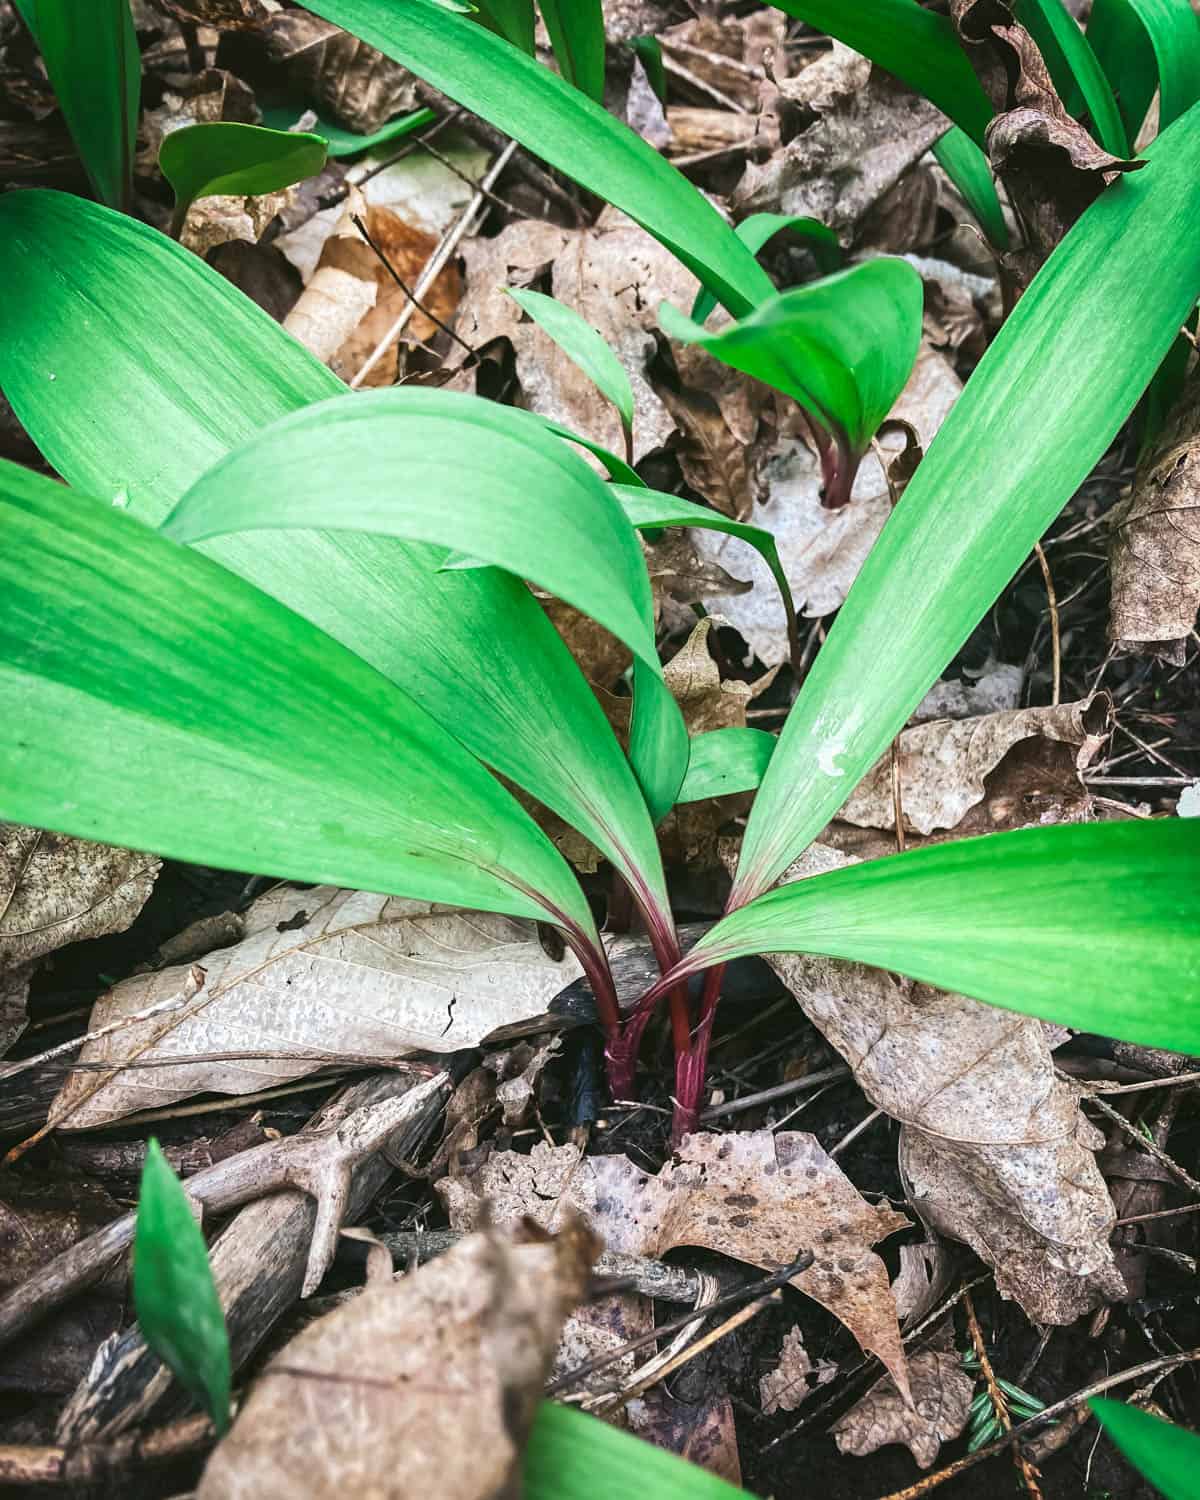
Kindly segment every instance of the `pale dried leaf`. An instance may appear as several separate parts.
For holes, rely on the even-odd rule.
[[[307,13],[292,10],[274,16],[266,33],[271,60],[288,63],[292,83],[305,91],[314,107],[348,129],[364,135],[375,131],[397,114],[414,109],[416,102],[416,81],[410,72],[375,49],[329,23]]]
[[[260,1376],[232,1430],[209,1459],[196,1500],[233,1500],[245,1496],[324,1500],[335,1494],[382,1500],[435,1493],[445,1500],[516,1500],[521,1490],[520,1461],[564,1318],[584,1293],[596,1248],[590,1236],[575,1223],[549,1243],[490,1231],[471,1236],[416,1273],[388,1286],[369,1285],[362,1294],[305,1329],[280,1352]]]
[[[293,197],[293,190],[289,188],[277,192],[255,196],[237,195],[212,195],[201,198],[190,205],[180,236],[180,244],[202,258],[211,251],[225,244],[237,241],[256,243],[275,217],[287,207]]]
[[[2,1057],[24,1031],[28,1021],[27,1008],[30,981],[36,965],[29,963],[0,971],[0,1057]]]
[[[801,119],[817,117],[763,163],[749,162],[730,202],[736,219],[761,211],[816,217],[850,242],[861,219],[881,197],[905,176],[946,130],[945,118],[937,109],[836,41],[832,52],[783,83],[776,107],[785,117],[789,110]]]
[[[890,496],[877,458],[869,454],[860,468],[850,505],[831,511],[820,505],[820,465],[809,447],[798,437],[783,442],[762,469],[768,498],[747,518],[773,533],[799,610],[809,617],[823,616],[839,608],[891,510]],[[701,554],[752,580],[755,588],[744,597],[713,595],[705,601],[708,607],[727,616],[766,666],[777,665],[788,658],[786,619],[778,590],[764,561],[741,542],[716,531],[696,532],[696,545]],[[909,422],[919,434],[926,450],[961,390],[961,383],[944,357],[924,344],[908,383],[890,416]],[[904,440],[898,435],[882,438],[881,447],[898,451]]]
[[[899,1250],[900,1269],[891,1286],[901,1327],[914,1326],[930,1312],[948,1287],[953,1270],[952,1258],[942,1240],[935,1238],[925,1242],[902,1245]]]
[[[964,1371],[959,1353],[951,1350],[925,1349],[909,1359],[913,1405],[906,1406],[890,1375],[882,1377],[860,1401],[834,1423],[831,1429],[841,1452],[863,1457],[893,1442],[908,1446],[920,1468],[927,1469],[935,1462],[942,1443],[958,1437],[966,1427],[975,1381]]]
[[[13,824],[0,824],[0,973],[46,955],[69,943],[125,931],[139,914],[153,888],[161,863],[157,856],[94,843]]]
[[[1108,736],[1109,705],[1105,699],[1056,706],[1013,710],[971,719],[930,721],[905,729],[899,737],[897,755],[905,829],[925,835],[957,827],[969,811],[985,800],[987,779],[1009,752],[1022,741],[1038,738],[1069,748],[1065,758],[1077,773],[1091,764]],[[870,770],[837,816],[861,827],[891,830],[896,826],[892,779],[892,754],[889,750]],[[1080,801],[1086,801],[1079,783]]]
[[[777,11],[760,11],[743,19],[702,14],[662,32],[659,39],[667,60],[679,69],[690,93],[704,94],[698,83],[751,113],[758,103],[758,84],[764,79],[763,64],[767,55],[776,78],[786,76],[788,58],[784,47],[788,20]]]
[[[902,1123],[900,1159],[912,1208],[937,1232],[967,1242],[993,1270],[1002,1295],[1015,1299],[1034,1322],[1062,1324],[1124,1291],[1107,1239],[1116,1214],[1093,1154],[1104,1139],[1083,1116],[1075,1090],[1056,1076],[1047,1039],[1040,1022],[866,966],[810,955],[778,954],[767,959],[812,1021],[847,1061],[871,1103]],[[817,844],[784,877],[802,878],[854,862]]]
[[[85,1046],[81,1060],[118,1067],[129,1058],[163,1063],[120,1072],[70,1118],[70,1128],[83,1128],[205,1091],[240,1094],[306,1075],[324,1064],[303,1054],[401,1057],[418,1050],[446,1053],[473,1046],[497,1028],[543,1013],[554,996],[582,973],[574,957],[551,960],[538,941],[535,923],[491,914],[466,912],[425,902],[321,887],[305,891],[285,887],[262,898],[248,914],[244,941],[206,957],[202,990],[182,1009],[126,1026]],[[173,968],[124,980],[96,1003],[90,1023],[93,1029],[145,1010],[179,991],[187,970]],[[94,1083],[95,1072],[72,1076],[58,1096],[56,1113]],[[192,1063],[187,1060],[210,1053],[273,1052],[281,1057]]]
[[[804,1345],[800,1326],[793,1326],[784,1336],[776,1368],[760,1378],[759,1387],[763,1415],[772,1415],[779,1411],[794,1411],[820,1387],[835,1378],[838,1372],[837,1364],[823,1359],[814,1365]]]
[[[803,1248],[812,1248],[816,1258],[811,1268],[795,1277],[792,1284],[832,1312],[868,1351],[873,1352],[904,1382],[904,1356],[886,1270],[870,1246],[909,1223],[901,1213],[868,1204],[810,1134],[765,1131],[720,1135],[692,1134],[653,1178],[622,1156],[582,1158],[576,1146],[535,1146],[530,1156],[498,1152],[469,1175],[437,1184],[454,1228],[469,1228],[487,1199],[502,1224],[527,1215],[553,1229],[570,1207],[582,1213],[610,1250],[656,1257],[680,1245],[700,1246],[771,1271],[788,1265]]]
[[[1111,554],[1112,592],[1109,632],[1112,639],[1134,649],[1153,650],[1182,665],[1186,640],[1195,626],[1200,602],[1200,379],[1193,378],[1168,417],[1162,433],[1138,469],[1131,494],[1112,513]]]
[[[746,727],[746,711],[750,703],[770,686],[777,674],[777,668],[768,670],[754,684],[735,680],[723,681],[709,646],[709,637],[713,626],[727,623],[719,616],[709,615],[698,622],[688,639],[664,669],[664,680],[678,703],[690,736],[721,729]]]

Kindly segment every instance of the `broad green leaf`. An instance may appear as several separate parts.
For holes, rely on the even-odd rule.
[[[990,162],[985,154],[966,133],[954,127],[933,146],[934,155],[974,214],[986,238],[995,249],[1004,250],[1009,247],[1010,236],[998,195]]]
[[[479,0],[477,7],[482,21],[487,27],[530,56],[535,53],[535,35],[536,21],[533,0]]]
[[[744,313],[773,291],[768,277],[703,195],[635,133],[557,75],[485,31],[428,0],[309,0],[307,8],[358,36],[514,138],[592,192],[626,213],[668,248],[736,314]]]
[[[437,118],[433,109],[422,108],[390,121],[371,134],[358,134],[320,116],[311,127],[311,133],[325,140],[328,157],[337,159],[362,153],[419,130]],[[273,129],[290,130],[302,116],[303,112],[287,105],[263,108],[263,123]]]
[[[916,0],[771,0],[776,7],[839,40],[864,55],[926,97],[982,147],[993,110],[947,18],[922,9]]]
[[[0,794],[0,818],[199,863],[360,888],[571,924],[590,937],[594,932],[586,901],[564,861],[533,821],[473,756],[401,689],[300,616],[214,561],[164,538],[132,517],[7,462],[0,469],[0,733],[5,774]]]
[[[157,525],[186,490],[221,457],[276,419],[346,388],[268,317],[196,257],[146,227],[67,195],[29,190],[0,196],[0,274],[7,292],[0,310],[0,384],[47,459],[70,483]],[[427,546],[343,533],[261,533],[204,544],[203,550],[296,609],[407,690],[467,747],[584,832],[660,914],[668,909],[657,845],[642,795],[589,687],[529,590],[502,571],[437,574],[440,552]]]
[[[1118,1401],[1094,1397],[1089,1403],[1105,1432],[1130,1462],[1169,1500],[1195,1500],[1200,1469],[1200,1435]]]
[[[1106,150],[1118,157],[1127,157],[1129,150],[1129,140],[1110,85],[1088,39],[1060,0],[1016,0],[1014,12],[1038,45],[1056,88],[1071,112],[1079,113],[1081,104],[1090,117],[1097,139]]]
[[[111,207],[125,209],[129,197],[141,85],[141,61],[129,0],[26,0],[21,12],[36,39],[61,110],[97,196]]]
[[[616,409],[626,434],[632,434],[634,414],[634,396],[628,373],[601,334],[574,309],[552,297],[535,291],[508,288],[508,294],[529,315],[584,373]]]
[[[326,141],[319,135],[277,130],[235,122],[211,122],[182,127],[165,136],[159,154],[160,169],[176,194],[175,221],[180,227],[191,203],[202,197],[216,195],[260,195],[280,190],[322,171],[326,160]]]
[[[154,1137],[149,1138],[140,1184],[133,1255],[133,1299],[143,1339],[185,1387],[200,1399],[207,1409],[219,1436],[230,1426],[231,1360],[225,1320],[209,1263],[206,1245],[184,1189]]]
[[[716,531],[739,538],[759,552],[779,588],[788,622],[789,637],[795,638],[795,609],[789,583],[779,555],[774,535],[765,529],[736,521],[715,511],[670,494],[637,485],[614,484],[612,488],[632,525],[641,531],[665,527],[685,527]]]
[[[603,103],[605,76],[605,36],[602,0],[539,0],[539,6],[561,72],[568,81],[598,103]]]
[[[751,314],[719,331],[709,332],[667,303],[659,309],[659,324],[672,339],[700,345],[724,363],[770,385],[792,397],[833,438],[837,453],[837,472],[847,491],[838,501],[844,503],[858,463],[909,377],[919,348],[923,308],[923,288],[920,276],[906,261],[881,257],[800,288],[774,294]]]
[[[1158,821],[1046,827],[946,843],[868,862],[778,887],[719,921],[684,960],[683,973],[747,954],[787,950],[827,955],[888,969],[1002,1007],[1114,1038],[1187,1052],[1200,1050],[1200,828],[1187,818]]]
[[[839,269],[842,259],[841,247],[836,233],[812,217],[763,212],[750,215],[736,226],[735,233],[753,254],[757,255],[771,239],[785,230],[793,232],[808,242],[822,272],[828,274]],[[703,324],[717,305],[716,300],[707,289],[702,288],[697,294],[690,315],[694,322]]]
[[[1163,131],[1200,99],[1200,21],[1188,0],[1095,0],[1087,35],[1109,79],[1117,98],[1131,139],[1135,137],[1144,120],[1156,88],[1160,89],[1159,129]]]
[[[650,583],[638,541],[612,491],[576,453],[539,426],[513,418],[510,409],[478,397],[432,389],[400,387],[319,403],[275,422],[214,465],[187,492],[162,527],[166,536],[190,544],[226,534],[264,529],[362,531],[449,547],[465,541],[479,559],[525,577],[596,619],[657,670]]]
[[[693,737],[687,772],[677,798],[682,803],[735,793],[755,790],[760,784],[776,744],[776,737],[764,731],[737,727],[710,731]]]
[[[523,1500],[611,1500],[617,1496],[640,1494],[651,1500],[750,1500],[746,1492],[669,1452],[573,1408],[546,1401],[541,1404],[524,1454]]]
[[[794,705],[749,820],[731,902],[738,906],[766,889],[817,834],[884,750],[1120,429],[1200,295],[1200,239],[1193,231],[1200,208],[1200,109],[1193,109],[1151,147],[1146,168],[1111,187],[1088,209],[1044,265],[974,372],[868,557]]]

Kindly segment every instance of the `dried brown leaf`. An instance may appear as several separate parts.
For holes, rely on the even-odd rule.
[[[719,729],[746,727],[746,711],[750,703],[770,686],[777,674],[777,668],[770,669],[753,684],[737,680],[722,680],[719,668],[711,653],[709,639],[713,625],[725,623],[720,616],[709,616],[699,621],[688,639],[664,669],[664,680],[679,705],[690,736]]]
[[[777,1366],[758,1381],[763,1415],[772,1415],[779,1411],[794,1411],[820,1387],[836,1377],[839,1369],[835,1363],[823,1359],[814,1365],[805,1347],[800,1326],[793,1326],[784,1336]]]
[[[497,1028],[544,1012],[550,1000],[582,972],[570,955],[556,961],[544,953],[533,922],[328,887],[302,891],[283,886],[258,900],[246,915],[246,936],[239,944],[207,955],[200,992],[177,1011],[165,1010],[85,1045],[81,1060],[116,1067],[136,1056],[144,1066],[120,1072],[70,1118],[70,1128],[82,1128],[202,1092],[245,1093],[309,1074],[337,1053],[395,1059],[416,1050],[446,1053],[474,1045]],[[188,970],[173,968],[126,979],[98,1001],[92,1015],[93,1030],[159,1005],[181,992]],[[67,1107],[95,1081],[95,1072],[73,1075],[57,1097],[55,1112]],[[229,1052],[278,1052],[277,1057],[190,1062],[191,1058]]]
[[[260,0],[150,0],[151,4],[164,15],[185,24],[210,26],[222,30],[261,30],[271,20],[272,10]]]
[[[1026,740],[1040,739],[1065,748],[1059,759],[1074,773],[1081,816],[1088,799],[1077,774],[1094,760],[1108,736],[1111,705],[1103,698],[1070,704],[1008,711],[976,718],[935,720],[906,728],[899,737],[897,755],[905,829],[925,835],[958,827],[968,813],[986,799],[988,778],[1015,746]],[[839,820],[863,827],[895,830],[892,758],[890,750],[870,770],[838,815]],[[1036,790],[1031,786],[1023,796],[999,799],[988,822],[992,828],[1039,820],[1028,815]]]
[[[245,241],[255,245],[272,221],[286,208],[293,194],[290,188],[273,193],[255,196],[241,195],[212,195],[196,200],[189,208],[179,237],[181,245],[203,258],[213,251],[229,243]]]
[[[761,468],[768,498],[746,519],[773,532],[798,608],[809,617],[823,616],[839,608],[891,510],[890,496],[877,458],[869,454],[861,467],[850,504],[833,512],[822,507],[820,466],[809,446],[799,436],[783,439]],[[741,542],[716,531],[696,532],[694,541],[701,555],[727,566],[754,583],[753,591],[742,598],[713,594],[704,601],[709,608],[728,617],[767,666],[777,665],[788,658],[786,619],[777,588],[764,561]],[[927,448],[961,390],[961,383],[944,357],[924,344],[909,382],[890,415],[913,425]],[[896,434],[880,440],[885,451],[899,451],[904,440]]]
[[[521,1230],[510,1237],[491,1230],[471,1236],[431,1263],[390,1286],[369,1285],[360,1296],[308,1327],[274,1358],[260,1377],[231,1431],[209,1459],[196,1500],[229,1500],[246,1495],[322,1499],[335,1494],[376,1497],[380,1500],[435,1493],[447,1500],[516,1500],[521,1492],[520,1461],[564,1318],[583,1294],[597,1247],[581,1225],[569,1222],[553,1241]]]
[[[153,855],[107,846],[13,824],[0,824],[0,973],[51,953],[65,944],[126,930],[138,915],[152,891],[162,861]]]
[[[1035,1323],[1063,1324],[1125,1291],[1107,1242],[1115,1213],[1093,1153],[1104,1139],[1083,1116],[1075,1089],[1057,1077],[1042,1023],[864,965],[805,955],[773,955],[768,960],[812,1021],[850,1065],[870,1102],[902,1123],[900,1159],[912,1206],[933,1230],[969,1244],[994,1271],[1001,1294],[1016,1300]],[[788,873],[798,879],[853,861],[817,844]]]
[[[1182,666],[1185,642],[1194,627],[1200,603],[1200,379],[1193,377],[1168,417],[1161,434],[1137,470],[1131,494],[1113,511],[1111,541],[1112,598],[1109,631],[1111,639],[1129,648],[1162,654]]]
[[[293,85],[304,90],[313,106],[346,128],[364,135],[375,131],[397,114],[414,109],[416,102],[416,82],[410,71],[346,32],[306,12],[291,10],[274,15],[266,31],[268,54],[274,61],[287,63]]]
[[[864,1349],[874,1353],[904,1382],[904,1356],[886,1270],[870,1246],[909,1223],[900,1213],[868,1204],[810,1134],[765,1131],[722,1135],[690,1135],[656,1177],[650,1177],[624,1156],[582,1158],[576,1146],[535,1147],[530,1157],[498,1152],[469,1175],[437,1184],[454,1228],[471,1226],[486,1198],[501,1223],[527,1215],[553,1229],[568,1208],[578,1209],[613,1251],[658,1257],[679,1245],[700,1246],[771,1271],[788,1265],[804,1247],[814,1250],[815,1264],[793,1279],[793,1285],[823,1305],[849,1329]]]
[[[925,1348],[909,1359],[913,1404],[906,1406],[890,1375],[883,1376],[855,1405],[831,1426],[840,1451],[862,1457],[895,1442],[908,1446],[920,1467],[927,1470],[936,1459],[942,1443],[960,1436],[967,1423],[975,1381],[964,1371],[960,1354],[954,1349],[952,1329],[948,1325],[942,1348]]]

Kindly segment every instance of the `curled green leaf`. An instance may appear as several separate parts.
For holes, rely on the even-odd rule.
[[[835,232],[812,217],[763,212],[750,215],[736,226],[735,234],[756,256],[776,236],[786,231],[794,233],[808,244],[822,272],[828,274],[839,269],[842,259],[840,243]],[[703,324],[717,305],[716,298],[703,287],[694,301],[690,315],[694,322]]]
[[[175,222],[180,227],[190,205],[201,197],[219,195],[259,195],[275,192],[319,173],[326,163],[327,143],[320,135],[278,130],[235,122],[212,122],[185,126],[169,133],[162,142],[159,159],[161,170],[176,194]]]
[[[574,309],[552,297],[532,290],[508,288],[508,295],[530,316],[585,374],[616,409],[627,437],[632,434],[634,414],[634,395],[628,374],[618,358],[599,332]]]

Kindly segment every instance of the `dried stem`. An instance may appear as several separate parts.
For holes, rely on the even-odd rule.
[[[1011,1435],[1013,1426],[1007,1400],[995,1377],[969,1290],[964,1289],[963,1302],[967,1318],[969,1333],[994,1412],[1004,1432]],[[1013,1459],[1028,1493],[1037,1500],[1044,1500],[1038,1481],[1040,1476],[1023,1454],[1018,1443],[1014,1441],[1012,1447]]]

